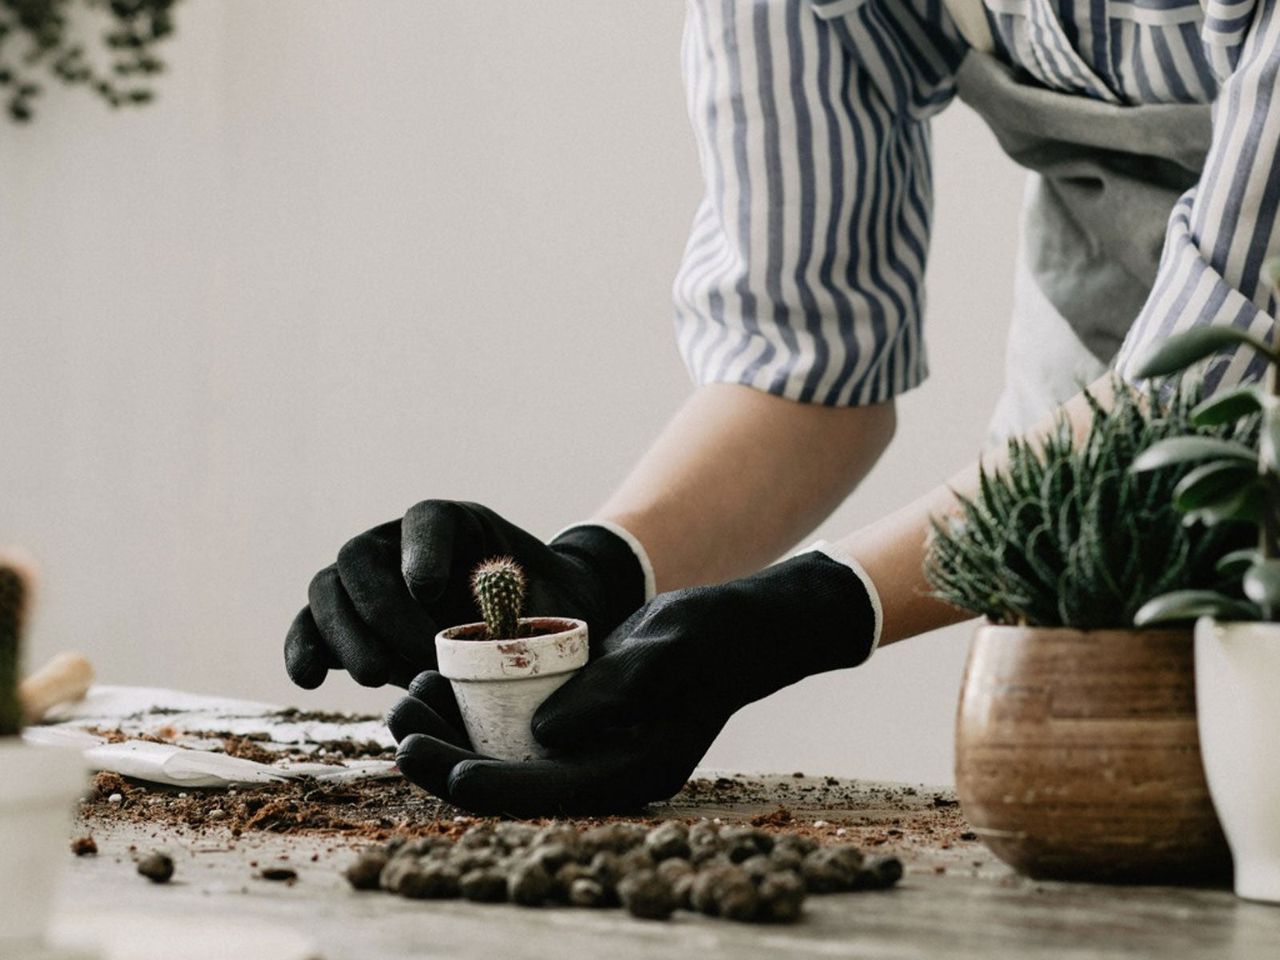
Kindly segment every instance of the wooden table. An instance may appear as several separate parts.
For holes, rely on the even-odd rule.
[[[331,960],[441,957],[468,958],[686,957],[701,960],[792,957],[941,958],[952,960],[1079,960],[1121,957],[1232,960],[1280,958],[1280,908],[1239,901],[1227,890],[1063,884],[1022,879],[1000,864],[967,832],[951,794],[927,787],[845,781],[796,775],[715,782],[704,779],[669,803],[648,810],[651,815],[743,821],[785,808],[796,826],[900,856],[908,869],[895,890],[809,897],[801,923],[788,927],[741,925],[681,912],[668,922],[635,921],[621,911],[491,906],[458,901],[412,901],[381,893],[356,893],[339,873],[362,843],[344,836],[247,832],[237,838],[213,821],[188,830],[83,814],[76,833],[93,832],[99,854],[71,859],[57,900],[57,929],[65,939],[117,943],[107,957],[255,957],[229,938],[276,938],[262,956],[315,956]],[[178,866],[172,883],[156,886],[137,875],[132,862],[136,852],[168,847]],[[296,868],[299,879],[290,885],[259,878],[258,869],[279,860]],[[120,945],[154,923],[162,946]],[[397,811],[397,816],[448,816],[423,795],[420,810]]]

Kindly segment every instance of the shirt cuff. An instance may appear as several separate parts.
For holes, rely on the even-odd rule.
[[[831,559],[848,567],[861,581],[867,593],[874,615],[874,632],[867,656],[871,656],[877,648],[881,638],[883,623],[883,611],[878,591],[866,570],[852,557],[836,548],[830,542],[820,539],[799,552],[820,552]]]
[[[1229,326],[1250,332],[1265,342],[1272,342],[1276,321],[1245,294],[1236,289],[1205,259],[1193,237],[1190,226],[1192,202],[1190,194],[1181,200],[1172,215],[1159,276],[1147,301],[1118,352],[1113,366],[1123,380],[1130,382],[1137,380],[1136,369],[1149,347],[1185,330],[1212,325]],[[1266,363],[1250,349],[1237,349],[1216,354],[1194,368],[1203,372],[1205,393],[1211,394],[1223,387],[1261,379]]]
[[[656,594],[656,580],[653,568],[647,552],[639,540],[629,531],[617,523],[605,520],[594,520],[570,524],[559,531],[550,539],[554,540],[566,532],[583,527],[597,527],[607,530],[626,543],[635,556],[642,570],[644,582],[644,601],[648,603]]]

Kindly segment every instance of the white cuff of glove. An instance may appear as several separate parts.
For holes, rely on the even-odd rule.
[[[868,653],[868,657],[875,652],[880,641],[883,623],[883,611],[878,591],[866,570],[852,557],[838,550],[828,541],[820,539],[799,552],[819,552],[851,569],[863,584],[867,592],[874,614],[874,636]]]
[[[606,530],[623,540],[633,552],[641,568],[644,580],[644,601],[650,601],[656,594],[656,580],[652,564],[644,547],[634,535],[619,524],[605,520],[594,520],[570,524],[555,534],[552,540],[571,530],[583,527],[598,527]]]

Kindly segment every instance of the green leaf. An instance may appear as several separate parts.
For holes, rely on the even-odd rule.
[[[1272,287],[1280,287],[1280,257],[1274,257],[1267,260],[1262,264],[1261,271],[1262,279]]]
[[[1159,441],[1147,449],[1134,460],[1131,469],[1138,472],[1211,457],[1236,459],[1256,463],[1256,453],[1245,445],[1235,441],[1211,437],[1193,436],[1178,436]]]
[[[1250,465],[1238,460],[1212,461],[1198,466],[1187,473],[1174,488],[1173,497],[1175,506],[1182,512],[1190,512],[1211,503],[1220,501],[1236,493],[1242,488],[1255,480],[1257,474]]]
[[[1251,547],[1232,551],[1219,558],[1215,566],[1216,571],[1226,576],[1242,575],[1244,571],[1258,559],[1257,549]]]
[[[1139,360],[1136,376],[1142,378],[1174,374],[1226,347],[1244,344],[1274,360],[1275,356],[1267,345],[1244,331],[1234,327],[1219,325],[1212,325],[1192,329],[1170,337],[1148,350]]]
[[[1266,505],[1264,491],[1254,478],[1248,485],[1225,493],[1215,499],[1211,499],[1185,515],[1184,522],[1189,525],[1198,522],[1211,526],[1225,522],[1239,522],[1257,524],[1261,522],[1264,515]]]
[[[1232,422],[1259,410],[1275,405],[1275,398],[1271,397],[1264,389],[1256,385],[1245,385],[1221,392],[1197,405],[1192,412],[1192,421],[1199,426],[1212,426]]]
[[[1280,409],[1269,408],[1263,415],[1259,440],[1259,458],[1267,470],[1273,474],[1280,471]]]
[[[1226,620],[1259,620],[1262,612],[1251,604],[1208,590],[1177,590],[1152,599],[1143,605],[1135,614],[1134,625],[1140,627],[1160,623],[1184,621],[1207,615]]]
[[[1270,619],[1272,613],[1280,604],[1280,559],[1263,559],[1253,564],[1246,572],[1243,579],[1244,594],[1263,609],[1265,615]]]

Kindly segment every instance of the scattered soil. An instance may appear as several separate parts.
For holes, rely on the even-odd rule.
[[[481,623],[453,628],[449,633],[449,639],[488,642],[499,642],[553,635],[571,630],[575,627],[571,622],[560,618],[547,617],[522,618],[517,628],[515,637],[491,637],[485,624]]]
[[[295,762],[316,762],[337,765],[352,759],[394,759],[395,749],[373,740],[357,740],[350,738],[316,741],[305,744],[277,744],[271,747],[263,745],[271,742],[267,733],[234,734],[228,731],[178,731],[164,727],[156,734],[142,734],[126,733],[118,729],[86,727],[87,732],[104,738],[110,743],[138,740],[157,743],[171,743],[181,737],[184,741],[200,740],[209,751],[266,764],[284,760]],[[290,718],[303,722],[354,722],[360,719],[338,714],[317,714],[313,716]]]
[[[303,723],[324,723],[347,724],[361,723],[381,720],[377,714],[354,714],[338,712],[307,710],[291,707],[287,707],[268,715],[292,722]]]
[[[104,771],[95,774],[91,783],[91,798],[103,800],[115,793],[124,793],[127,788],[126,780],[118,774]]]
[[[236,736],[229,736],[222,739],[222,752],[230,756],[266,764],[272,764],[281,757],[280,753],[267,749],[253,739]]]
[[[346,839],[356,842],[384,842],[396,836],[457,838],[471,825],[496,818],[473,817],[397,777],[330,784],[307,779],[222,790],[180,790],[128,780],[115,774],[99,773],[80,810],[84,829],[120,822],[177,829],[182,832],[242,835],[260,833]],[[913,848],[936,851],[977,840],[951,795],[929,792],[922,795],[913,787],[873,786],[823,778],[772,778],[767,782],[743,776],[692,780],[674,799],[625,816],[572,818],[569,822],[582,826],[625,821],[652,824],[667,818],[690,824],[706,818],[747,823],[767,831],[893,850],[909,856]],[[107,797],[119,793],[122,800],[112,804]]]
[[[71,851],[77,856],[84,856],[95,855],[99,852],[96,842],[92,836],[87,835],[75,838],[71,842]]]
[[[170,744],[183,734],[171,726],[165,725],[158,728],[152,733],[144,732],[125,732],[118,728],[104,728],[96,726],[86,726],[82,728],[85,732],[104,738],[108,743],[113,744],[133,740],[138,740],[153,743]]]
[[[757,815],[749,820],[750,824],[757,827],[783,827],[793,822],[793,816],[787,808],[780,806],[771,813]]]

